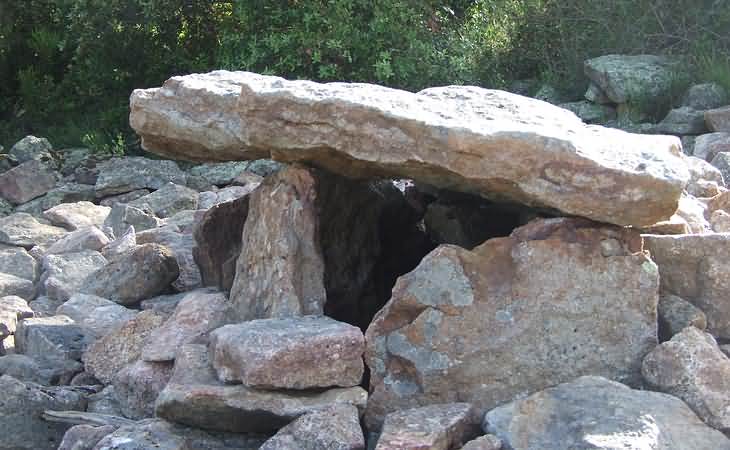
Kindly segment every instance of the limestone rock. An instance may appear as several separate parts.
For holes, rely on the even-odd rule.
[[[705,315],[700,309],[678,296],[669,294],[660,295],[658,306],[658,327],[661,340],[668,340],[688,326],[693,326],[701,330],[705,329],[707,325],[707,320]]]
[[[730,133],[730,105],[705,111],[705,121],[710,131]]]
[[[166,318],[164,314],[154,311],[142,311],[135,318],[91,344],[83,356],[86,371],[107,385],[111,383],[115,375],[125,366],[139,359],[143,346],[151,331],[160,326]]]
[[[98,197],[124,193],[140,189],[159,189],[169,182],[181,185],[186,185],[186,175],[174,161],[164,160],[154,160],[141,157],[123,157],[121,158],[113,158],[98,164],[99,174],[95,187]]]
[[[172,364],[168,362],[150,362],[139,360],[126,366],[117,373],[113,381],[114,389],[122,412],[125,417],[137,420],[154,416],[154,408],[156,399],[169,380],[172,373]]]
[[[85,250],[100,251],[110,243],[109,238],[98,228],[94,226],[87,226],[76,230],[69,233],[58,240],[46,249],[45,255],[81,252]]]
[[[206,290],[197,290],[189,293],[178,303],[172,316],[160,327],[152,331],[148,340],[142,351],[142,360],[156,362],[172,361],[181,345],[193,342],[211,331],[224,325],[232,320],[233,314],[229,301],[222,293]]]
[[[58,315],[49,317],[23,319],[18,323],[15,335],[17,352],[37,359],[62,360],[81,360],[82,355],[90,342],[83,329],[67,316]]]
[[[476,437],[479,433],[480,418],[475,412],[472,406],[467,403],[452,403],[448,404],[438,404],[390,413],[386,418],[375,450],[408,449],[426,448],[436,450],[448,450],[458,448],[466,442]]]
[[[516,450],[613,449],[639,449],[648,448],[661,450],[710,449],[730,449],[730,441],[723,434],[708,427],[679,399],[665,394],[631,389],[624,385],[600,377],[586,376],[511,402],[494,409],[487,414],[483,426],[487,432],[494,434],[503,441],[503,448]]]
[[[606,226],[578,219],[552,219],[535,221],[514,231],[510,237],[492,239],[471,251],[448,245],[440,246],[426,257],[415,270],[401,277],[395,285],[392,298],[376,317],[366,332],[366,363],[371,370],[370,391],[366,421],[368,427],[377,427],[389,411],[440,402],[469,401],[481,413],[515,397],[586,374],[599,374],[633,384],[640,383],[641,358],[657,344],[656,317],[659,277],[656,266],[642,251],[640,235],[628,229]]]
[[[53,162],[53,148],[50,142],[45,138],[40,138],[30,135],[25,137],[13,145],[8,154],[14,159],[16,163],[21,164],[30,161],[37,161],[49,163]]]
[[[169,217],[180,211],[197,209],[198,201],[198,192],[186,187],[171,183],[166,183],[157,190],[149,194],[129,202],[129,205],[142,209],[146,206],[152,212],[158,217],[163,218]]]
[[[44,216],[55,225],[64,227],[71,230],[77,230],[81,228],[91,226],[102,227],[106,218],[109,215],[111,208],[104,206],[99,206],[87,201],[72,203],[64,203],[49,209],[44,212]]]
[[[230,382],[242,382],[245,386],[264,389],[301,389],[322,388],[335,386],[344,387],[356,386],[361,382],[364,368],[362,358],[364,350],[364,339],[361,331],[356,327],[325,317],[306,316],[286,319],[268,319],[248,321],[238,324],[224,326],[211,333],[210,346],[214,366],[220,380]]]
[[[8,216],[0,218],[0,243],[16,246],[21,246],[29,249],[37,245],[45,247],[51,244],[67,233],[64,229],[40,223],[31,215],[24,213],[15,213]]]
[[[299,167],[289,167],[266,179],[262,185],[249,196],[249,211],[243,228],[241,252],[236,263],[236,273],[230,293],[230,299],[240,320],[289,317],[312,314],[322,314],[326,296],[324,284],[324,260],[317,241],[316,179],[310,170]]]
[[[40,280],[43,294],[53,299],[66,301],[74,294],[80,292],[86,283],[86,279],[91,275],[104,268],[107,263],[106,259],[98,252],[90,250],[86,250],[74,253],[53,254],[44,256],[42,263],[44,271]]]
[[[685,94],[682,100],[682,106],[687,106],[697,110],[706,110],[720,107],[726,105],[730,99],[726,90],[720,85],[716,83],[702,83],[691,86]]]
[[[32,281],[37,281],[39,274],[39,265],[36,259],[31,256],[23,247],[12,247],[0,250],[0,273],[4,273],[12,275]]]
[[[36,290],[32,281],[24,278],[17,277],[17,276],[0,272],[0,297],[13,296],[17,296],[30,301],[35,297]]]
[[[0,411],[0,450],[56,450],[69,426],[65,424],[45,421],[40,417],[45,410],[83,410],[85,405],[82,396],[72,390],[63,387],[53,388],[48,388],[30,383],[24,383],[4,374],[0,379],[0,392],[2,392],[2,407]]]
[[[110,425],[99,426],[83,425],[75,425],[67,430],[57,450],[92,450],[101,439],[115,431],[117,427]]]
[[[56,176],[42,163],[35,160],[31,160],[5,172],[0,175],[0,196],[14,204],[21,204],[29,201],[44,194],[53,188],[56,184]]]
[[[150,298],[163,292],[179,275],[178,265],[174,255],[166,247],[156,244],[142,244],[131,251],[113,260],[103,267],[89,275],[81,285],[80,292],[95,295],[112,300],[123,305],[132,305],[146,298]]]
[[[241,385],[225,385],[217,379],[204,345],[189,344],[182,347],[177,355],[173,375],[170,381],[157,399],[156,408],[156,415],[167,420],[204,429],[238,432],[242,433],[275,431],[300,416],[338,404],[354,405],[361,411],[367,400],[367,393],[360,387],[330,389],[325,391],[267,391],[251,389]]]
[[[124,307],[114,302],[97,296],[82,294],[74,294],[70,299],[57,308],[56,314],[68,316],[84,329],[85,335],[93,339],[99,338],[117,329],[136,316],[137,312]]]
[[[248,73],[219,71],[206,74],[170,78],[161,89],[136,90],[131,97],[131,126],[141,135],[143,148],[163,155],[202,160],[250,159],[269,154],[279,161],[306,161],[339,174],[360,178],[379,176],[415,179],[435,186],[555,209],[621,225],[645,226],[670,217],[687,177],[678,160],[680,150],[678,138],[635,135],[585,124],[570,112],[539,101],[504,92],[461,86],[429,89],[416,94],[371,85],[337,83],[321,84],[305,81],[291,81]]]
[[[340,404],[301,416],[280,430],[270,439],[264,443],[260,450],[287,450],[291,449],[308,450],[327,449],[350,450],[365,450],[365,442],[359,419],[358,409],[354,405]]]
[[[720,234],[691,235],[670,236],[644,235],[645,245],[650,252],[652,260],[656,263],[659,269],[662,291],[676,295],[690,302],[706,314],[708,332],[720,338],[730,338],[730,278],[727,267],[726,258],[730,251],[730,235]]]
[[[717,132],[713,133],[709,133],[698,136],[695,141],[693,156],[703,159],[706,161],[712,161],[717,154],[723,152],[730,152],[730,132]]]

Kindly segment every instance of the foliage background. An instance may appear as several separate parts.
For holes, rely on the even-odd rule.
[[[0,0],[0,144],[7,148],[24,135],[33,133],[50,138],[56,147],[84,145],[114,151],[136,151],[138,144],[128,125],[128,97],[133,89],[159,85],[170,76],[217,69],[246,70],[294,78],[372,82],[410,90],[445,84],[472,84],[503,89],[517,79],[531,79],[535,90],[543,81],[552,84],[568,98],[579,98],[586,86],[581,69],[584,59],[610,53],[668,53],[684,60],[695,81],[717,81],[730,88],[730,10],[727,0],[243,0],[235,1],[177,0]]]

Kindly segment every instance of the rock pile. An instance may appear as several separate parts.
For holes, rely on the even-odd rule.
[[[673,136],[636,134],[586,123],[567,110],[515,94],[472,87],[431,88],[415,94],[371,85],[294,81],[248,73],[220,71],[169,79],[162,87],[132,93],[130,120],[147,150],[176,160],[136,156],[103,158],[82,149],[55,150],[47,140],[28,136],[10,149],[11,166],[0,175],[0,397],[0,449],[372,449],[499,450],[587,448],[730,449],[729,360],[721,346],[730,340],[730,291],[725,249],[730,229],[730,201],[719,162],[730,150],[722,142],[725,94],[713,86],[692,87],[675,117],[698,110],[711,133],[697,139],[696,158],[684,155],[679,137],[700,128],[694,121]],[[610,56],[586,62],[591,104],[569,106],[573,110],[625,111],[666,92],[674,66],[663,58]]]

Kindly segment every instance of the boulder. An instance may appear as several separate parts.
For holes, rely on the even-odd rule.
[[[140,304],[141,310],[154,310],[162,313],[170,317],[174,312],[178,305],[189,293],[185,292],[181,293],[163,295],[144,300]]]
[[[0,250],[0,273],[4,273],[12,275],[32,281],[37,281],[39,274],[39,265],[36,259],[32,256],[22,247],[12,247]]]
[[[488,434],[468,442],[460,450],[502,450],[502,441],[498,437]]]
[[[99,204],[103,206],[107,206],[111,207],[117,203],[121,203],[126,204],[132,201],[150,194],[151,191],[147,189],[139,189],[133,191],[121,194],[106,197],[100,200]]]
[[[142,157],[122,157],[120,158],[112,158],[97,165],[99,172],[95,187],[97,197],[103,197],[111,195],[125,193],[141,189],[159,189],[170,182],[180,185],[186,185],[186,175],[174,161],[164,160],[155,160]]]
[[[57,450],[93,450],[96,445],[101,439],[115,431],[118,427],[111,425],[96,426],[86,425],[75,425],[68,429],[64,435],[60,444]]]
[[[206,290],[197,290],[189,293],[178,303],[171,317],[160,327],[152,331],[148,340],[142,351],[142,357],[145,361],[156,362],[173,361],[178,349],[184,344],[191,343],[231,321],[233,315],[229,301],[223,293]]]
[[[46,421],[42,419],[42,415],[45,410],[65,411],[70,410],[84,410],[85,402],[82,396],[73,390],[65,387],[49,388],[30,383],[25,383],[4,374],[0,379],[0,392],[2,392],[2,407],[0,411],[0,450],[56,450],[61,442],[64,434],[70,425],[66,424]]]
[[[35,297],[36,290],[33,281],[13,275],[0,272],[0,298],[8,296],[17,296],[29,301]]]
[[[730,360],[721,350],[712,336],[694,327],[690,326],[673,336],[671,340],[661,344],[651,351],[643,361],[642,374],[651,387],[679,398],[692,408],[697,415],[709,425],[721,431],[730,431]]]
[[[717,210],[711,213],[710,222],[713,231],[719,233],[730,233],[730,214],[723,210]]]
[[[2,352],[2,339],[15,333],[18,321],[24,319],[33,317],[34,313],[25,300],[19,296],[9,295],[0,297],[0,352]]]
[[[45,138],[40,138],[30,135],[19,141],[12,146],[8,154],[18,165],[30,161],[38,161],[48,163],[53,163],[53,148],[50,142]]]
[[[111,211],[104,224],[105,227],[111,228],[115,237],[121,236],[128,230],[130,226],[134,227],[136,232],[157,228],[165,223],[150,212],[126,204],[118,203],[113,205]]]
[[[693,156],[708,161],[712,161],[717,154],[723,152],[730,152],[730,132],[717,132],[715,133],[709,133],[698,136],[695,141]]]
[[[200,164],[189,169],[188,174],[195,177],[199,177],[205,180],[208,184],[216,186],[224,186],[232,184],[235,179],[243,172],[247,170],[251,162],[247,161],[231,161],[227,162]]]
[[[708,132],[705,124],[704,111],[699,111],[687,106],[671,109],[663,120],[656,125],[655,129],[656,133],[678,135],[697,135]]]
[[[614,449],[650,449],[673,450],[700,449],[721,449],[730,448],[730,440],[721,433],[708,427],[681,400],[665,394],[631,389],[619,383],[595,376],[586,376],[536,393],[525,398],[515,400],[492,410],[485,417],[483,428],[503,440],[503,448],[515,450]]]
[[[175,225],[166,225],[159,228],[142,231],[136,234],[136,240],[138,244],[160,244],[169,249],[177,262],[178,270],[178,276],[172,283],[172,287],[178,291],[188,291],[202,287],[202,283],[200,271],[194,259],[193,250],[195,243],[192,233],[188,232],[183,232]]]
[[[9,215],[13,213],[14,209],[12,204],[6,200],[0,197],[0,217],[4,217]]]
[[[685,160],[690,173],[690,181],[686,188],[688,194],[697,197],[712,197],[720,193],[720,188],[725,186],[725,182],[722,174],[719,169],[702,159],[691,156],[687,156]],[[680,198],[680,207],[682,201]]]
[[[417,94],[372,85],[294,81],[242,72],[215,72],[170,78],[162,88],[134,91],[131,98],[130,124],[141,135],[143,148],[162,155],[198,160],[251,159],[269,154],[277,160],[310,162],[335,173],[360,178],[379,176],[415,179],[435,186],[543,207],[622,225],[646,226],[668,218],[673,212],[688,175],[678,160],[681,150],[678,138],[654,136],[635,136],[621,131],[586,125],[572,113],[540,101],[500,91],[460,86],[428,89]]]
[[[112,300],[122,305],[133,305],[144,299],[159,295],[169,288],[170,284],[178,278],[179,270],[175,257],[169,249],[161,245],[155,244],[142,244],[113,260],[106,265],[88,275],[81,285],[80,292],[95,295]]]
[[[41,289],[43,294],[53,299],[66,301],[73,295],[79,292],[86,283],[86,279],[91,275],[102,269],[107,264],[107,260],[98,252],[91,250],[86,250],[79,252],[47,255],[43,257],[42,264],[44,271],[40,279]]]
[[[8,216],[0,218],[0,243],[15,246],[20,246],[29,249],[38,245],[44,247],[48,246],[67,233],[65,229],[40,223],[31,215],[24,213],[15,213]]]
[[[130,225],[123,234],[107,244],[101,250],[102,255],[110,261],[132,250],[137,246],[135,226]]]
[[[711,226],[706,218],[707,212],[707,205],[702,201],[692,195],[686,194],[682,194],[678,208],[675,214],[679,217],[684,220],[691,233],[696,234],[703,234],[711,231]]]
[[[50,190],[44,195],[21,205],[19,205],[15,208],[16,212],[23,212],[42,217],[42,213],[46,210],[61,204],[84,201],[91,201],[95,199],[94,187],[89,185],[81,184],[70,182],[59,182],[56,187]]]
[[[91,344],[83,356],[83,361],[87,372],[105,384],[110,384],[115,376],[123,367],[138,360],[146,340],[152,331],[164,322],[166,315],[155,311],[142,311],[133,319],[127,322],[117,329],[112,331]]]
[[[730,152],[718,152],[711,161],[712,165],[719,169],[724,179],[730,180]]]
[[[197,209],[198,203],[198,192],[187,187],[171,183],[166,183],[157,190],[149,194],[129,202],[129,205],[142,209],[146,209],[154,213],[157,217],[164,218],[169,217],[180,211]]]
[[[0,174],[0,196],[14,204],[22,204],[45,194],[53,188],[56,184],[56,176],[49,170],[45,164],[35,160],[31,160]]]
[[[138,312],[127,308],[109,300],[97,296],[82,294],[74,294],[70,299],[58,307],[56,311],[57,314],[69,317],[82,327],[86,336],[92,339],[100,338],[117,329],[135,317]]]
[[[32,301],[28,303],[32,310],[34,311],[35,317],[47,317],[54,316],[57,309],[65,301],[61,300],[52,299],[46,296],[38,296]]]
[[[0,357],[0,375],[7,375],[24,382],[30,382],[47,386],[52,385],[67,384],[81,369],[80,364],[76,361],[67,360],[61,361],[50,359],[37,359],[21,354],[10,354],[5,356]]]
[[[226,385],[217,379],[205,345],[188,344],[181,347],[177,355],[172,378],[158,398],[156,405],[156,416],[173,422],[205,429],[247,433],[256,432],[267,433],[278,430],[300,416],[338,404],[347,404],[356,406],[361,412],[367,400],[367,393],[359,387],[309,391],[267,391],[251,389],[242,385]]]
[[[603,123],[616,118],[616,111],[613,107],[582,100],[584,101],[580,101],[558,104],[561,108],[566,109],[572,112],[581,119],[584,123]]]
[[[139,360],[126,366],[115,375],[113,382],[114,390],[122,412],[124,416],[136,420],[153,417],[156,399],[169,380],[172,373],[172,363],[166,362],[150,362]]]
[[[95,251],[100,251],[110,243],[109,238],[98,228],[94,226],[87,226],[76,230],[69,233],[58,240],[46,249],[45,255],[82,252],[86,250]]]
[[[360,384],[364,369],[362,358],[364,350],[364,338],[359,328],[326,317],[306,316],[297,318],[255,320],[224,326],[212,332],[210,338],[210,349],[219,380],[227,382],[240,382],[249,387],[264,389],[305,389],[333,387],[350,387]]]
[[[702,83],[700,84],[692,85],[685,94],[682,100],[682,106],[686,106],[701,111],[720,107],[727,104],[730,99],[726,90],[720,85],[716,83]]]
[[[636,385],[641,382],[641,360],[657,343],[656,316],[659,281],[657,266],[642,251],[642,242],[638,233],[629,229],[603,225],[579,219],[551,219],[534,221],[514,231],[509,237],[492,239],[471,251],[449,245],[440,246],[423,259],[417,268],[398,279],[389,302],[376,316],[366,333],[366,363],[371,370],[370,391],[366,420],[368,427],[377,428],[388,412],[440,402],[463,401],[473,403],[479,413],[522,395],[587,374],[597,374]]]
[[[380,450],[403,449],[418,449],[447,450],[459,448],[465,443],[479,435],[480,422],[481,418],[476,413],[473,407],[467,403],[450,403],[448,404],[437,404],[394,412],[387,415],[375,449]]]
[[[706,329],[707,323],[706,316],[700,309],[678,296],[669,294],[664,294],[660,296],[658,306],[658,328],[660,339],[665,342],[688,326],[693,326],[701,330]]]
[[[216,191],[207,191],[199,193],[198,207],[201,209],[208,209],[218,204],[234,200],[247,195],[254,191],[260,184],[263,179],[254,174],[253,177],[259,177],[259,182],[251,182],[244,186],[229,186]]]
[[[365,441],[360,424],[358,410],[355,406],[346,404],[339,404],[328,408],[303,415],[296,419],[280,430],[260,447],[260,450],[285,450],[296,449],[305,450],[312,449],[365,450]]]
[[[97,393],[88,396],[88,402],[87,411],[93,413],[103,414],[120,417],[122,416],[121,406],[120,405],[113,385],[109,385]]]
[[[710,234],[702,235],[688,234],[675,236],[643,235],[645,245],[659,269],[662,291],[676,295],[690,302],[705,313],[707,320],[707,330],[716,337],[730,339],[730,277],[726,262],[726,255],[730,254],[730,234]]]
[[[730,133],[730,106],[724,106],[722,107],[705,111],[705,121],[709,130],[715,132],[721,132]]]
[[[53,207],[45,211],[43,214],[52,224],[64,227],[71,230],[78,230],[78,229],[91,226],[102,227],[106,218],[110,214],[111,207],[96,205],[87,201],[81,201],[74,203],[64,203]]]
[[[29,318],[18,321],[15,336],[16,351],[27,356],[37,359],[58,360],[81,360],[82,355],[91,341],[85,334],[83,328],[67,316],[59,315],[58,316]]]

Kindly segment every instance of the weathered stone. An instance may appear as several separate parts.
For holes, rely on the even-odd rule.
[[[117,203],[121,203],[126,204],[132,201],[150,194],[151,191],[147,189],[139,189],[133,191],[103,198],[99,203],[103,206],[107,206],[111,207]]]
[[[140,304],[141,310],[154,310],[162,313],[166,315],[172,315],[180,302],[184,298],[188,295],[187,291],[182,293],[163,295],[144,300]]]
[[[675,295],[668,294],[660,295],[658,306],[658,327],[660,339],[663,341],[668,340],[688,326],[693,326],[701,330],[705,329],[707,325],[706,316],[701,310],[682,298]]]
[[[719,153],[724,152],[730,152],[730,132],[718,132],[714,133],[709,133],[698,136],[695,141],[693,156],[709,162]]]
[[[675,234],[688,234],[692,232],[686,220],[676,214],[669,219],[670,220],[659,222],[649,227],[642,228],[642,232],[648,234],[672,235]]]
[[[19,164],[30,161],[39,161],[49,163],[53,163],[53,148],[50,142],[45,138],[40,138],[30,135],[25,137],[13,145],[8,154]]]
[[[97,393],[93,394],[88,397],[88,402],[87,411],[94,413],[105,414],[120,417],[123,415],[113,385],[107,385],[104,389]]]
[[[173,225],[166,225],[156,229],[147,230],[136,234],[136,239],[138,244],[154,243],[162,245],[171,251],[177,263],[178,271],[178,276],[172,281],[172,287],[179,291],[188,291],[202,287],[202,283],[200,271],[193,256],[194,238],[192,234],[180,232],[177,226]]]
[[[730,233],[730,214],[723,210],[717,210],[711,213],[710,222],[713,231],[720,233]]]
[[[118,329],[97,340],[90,346],[83,356],[86,371],[107,385],[111,383],[115,375],[125,366],[135,361],[139,358],[144,344],[151,331],[160,326],[166,320],[166,315],[153,311],[143,311],[133,319],[127,322]]]
[[[98,164],[99,174],[95,187],[98,197],[103,197],[115,194],[119,194],[141,189],[159,189],[169,182],[181,185],[186,185],[186,175],[174,161],[164,160],[154,160],[141,157],[123,157],[121,158],[113,158]]]
[[[460,449],[463,450],[502,450],[502,441],[497,437],[493,435],[488,434],[468,442]]]
[[[676,208],[676,202],[687,177],[677,158],[681,151],[678,138],[653,136],[635,136],[616,130],[587,126],[572,113],[539,101],[504,92],[459,86],[429,89],[416,94],[371,85],[291,81],[248,73],[219,71],[208,74],[170,78],[161,89],[136,90],[131,97],[131,126],[141,135],[143,148],[160,154],[200,160],[252,159],[269,153],[280,161],[306,161],[339,174],[361,178],[377,176],[408,178],[446,188],[555,209],[621,225],[645,226],[668,218]]]
[[[97,157],[91,149],[82,147],[77,147],[73,148],[67,148],[59,150],[59,156],[61,160],[59,169],[63,176],[68,176],[74,174],[75,169],[80,168],[86,168],[95,165]]]
[[[598,374],[633,384],[640,383],[641,358],[657,343],[656,317],[659,277],[656,266],[642,251],[640,235],[628,229],[601,225],[578,219],[536,220],[514,231],[510,237],[489,240],[472,251],[449,245],[440,246],[426,257],[415,270],[401,277],[395,285],[392,298],[375,318],[366,333],[366,363],[371,370],[370,391],[366,420],[367,426],[377,428],[389,411],[439,402],[471,401],[480,413],[522,394],[533,392],[584,374]]]
[[[188,172],[191,175],[203,178],[211,185],[222,186],[232,184],[233,180],[242,172],[246,171],[250,163],[247,161],[232,161],[228,162],[202,164],[191,168]]]
[[[127,231],[130,226],[133,226],[136,232],[155,228],[161,226],[164,222],[149,212],[126,204],[118,203],[113,205],[110,213],[105,222],[104,226],[112,228],[115,237],[120,236]]]
[[[726,152],[718,152],[712,160],[711,164],[720,170],[724,179],[730,180],[730,153]]]
[[[584,93],[584,98],[590,102],[598,104],[603,105],[614,103],[606,94],[603,90],[591,81],[589,81],[589,85],[585,94]]]
[[[163,218],[169,217],[180,211],[197,209],[198,201],[198,192],[189,188],[172,183],[167,183],[157,190],[149,194],[129,202],[129,205],[142,209],[146,207],[158,217]]]
[[[171,361],[175,359],[175,354],[181,345],[193,342],[211,331],[224,325],[232,320],[233,314],[229,301],[223,293],[207,290],[191,291],[180,301],[171,317],[160,327],[152,331],[147,343],[142,350],[142,358],[146,361],[158,362]]]
[[[726,191],[721,193],[714,197],[706,200],[708,213],[714,212],[718,210],[723,210],[730,213],[730,191]]]
[[[168,362],[150,362],[139,360],[126,366],[114,377],[113,385],[122,412],[125,417],[137,420],[154,416],[155,401],[169,380],[172,373],[172,364]]]
[[[709,130],[715,132],[721,132],[730,133],[730,106],[726,106],[705,111],[705,121]]]
[[[726,262],[726,255],[730,254],[730,235],[718,234],[693,235],[662,236],[658,235],[643,235],[645,245],[659,268],[662,291],[676,295],[690,302],[706,314],[708,332],[723,339],[730,338],[730,279]]]
[[[210,191],[202,192],[199,195],[199,200],[198,207],[201,209],[208,209],[218,204],[234,200],[249,194],[260,184],[260,180],[258,183],[252,182],[245,186],[230,186],[214,192]]]
[[[0,250],[0,272],[20,277],[32,281],[37,280],[39,275],[39,266],[37,261],[26,250],[21,247],[13,247]]]
[[[64,203],[49,209],[44,212],[44,217],[51,221],[53,225],[61,226],[71,230],[76,230],[82,228],[91,226],[102,227],[106,218],[109,215],[111,208],[104,206],[99,206],[87,201],[72,203]]]
[[[19,205],[15,208],[16,212],[23,212],[34,215],[38,217],[42,217],[42,213],[47,210],[60,204],[84,201],[91,201],[95,199],[94,186],[68,182],[58,184],[44,195],[21,205]]]
[[[232,201],[218,204],[210,208],[194,226],[193,234],[195,242],[193,253],[195,261],[200,270],[203,286],[215,286],[228,293],[232,286],[236,270],[236,261],[241,253],[241,238],[244,224],[248,215],[249,197],[245,196]]]
[[[359,387],[330,389],[325,391],[300,391],[296,392],[255,390],[241,385],[226,385],[219,381],[211,364],[206,347],[202,345],[187,344],[181,347],[176,357],[173,377],[157,399],[156,414],[160,418],[200,428],[236,432],[269,432],[277,430],[300,416],[338,404],[351,404],[362,410],[367,400],[367,393]]]
[[[0,218],[0,243],[16,246],[21,246],[29,249],[37,245],[45,247],[51,244],[68,232],[62,228],[56,227],[40,223],[31,215],[24,213],[15,213],[8,216]]]
[[[697,135],[708,132],[705,124],[704,111],[699,111],[689,107],[684,106],[670,110],[664,119],[656,125],[655,130],[658,133],[663,133],[677,135],[684,135],[688,134]]]
[[[532,98],[556,105],[564,101],[563,97],[559,91],[554,87],[544,82],[537,90]]]
[[[337,386],[348,387],[360,384],[364,368],[362,358],[364,350],[364,338],[359,328],[325,317],[305,316],[296,318],[255,320],[221,327],[210,334],[210,346],[214,365],[219,379],[229,382],[241,382],[246,386],[265,389],[305,389]]]
[[[15,333],[18,320],[34,317],[34,311],[29,307],[27,301],[20,297],[13,295],[0,297],[0,342],[5,337]]]
[[[80,292],[85,285],[88,277],[105,267],[107,260],[98,252],[91,250],[85,250],[80,252],[73,253],[53,254],[44,256],[42,263],[44,272],[41,277],[40,282],[43,294],[53,299],[66,301],[74,294]]]
[[[60,445],[57,450],[92,450],[101,439],[115,431],[118,427],[111,425],[98,426],[84,425],[75,425],[67,430]]]
[[[54,385],[65,384],[82,368],[78,362],[69,360],[61,361],[50,359],[37,359],[21,354],[11,354],[0,357],[0,375],[7,375],[22,381],[35,383],[45,385]]]
[[[110,261],[134,249],[137,245],[135,228],[131,224],[124,233],[111,242],[110,242],[105,246],[101,250],[102,255]]]
[[[503,441],[503,448],[516,450],[613,449],[642,449],[673,450],[698,449],[730,449],[730,441],[721,433],[705,425],[681,400],[665,394],[631,389],[624,385],[599,377],[585,376],[498,407],[487,414],[483,426],[487,432],[494,434]]]
[[[697,415],[709,425],[721,431],[730,431],[730,361],[720,349],[712,336],[694,327],[690,326],[673,336],[671,340],[659,345],[648,354],[644,360],[642,370],[645,379],[653,388],[672,395],[681,399],[694,410]]]
[[[49,388],[29,383],[24,383],[4,374],[0,379],[0,391],[2,395],[0,415],[0,450],[56,450],[62,439],[65,432],[71,425],[44,421],[41,417],[43,411],[48,410],[63,411],[68,410],[83,410],[85,405],[84,400],[80,394],[70,389],[61,387],[55,388]]]
[[[86,336],[95,339],[103,336],[117,329],[136,316],[137,312],[126,308],[116,303],[97,296],[82,294],[74,294],[69,300],[57,308],[56,314],[68,316],[83,328]]]
[[[32,301],[28,303],[31,308],[34,312],[36,317],[45,317],[54,316],[57,309],[65,301],[61,300],[52,299],[46,296],[38,296]]]
[[[4,217],[9,215],[13,213],[14,209],[12,204],[6,200],[0,197],[0,217]]]
[[[11,296],[17,296],[27,300],[32,300],[35,296],[36,290],[32,281],[24,278],[17,277],[17,276],[0,272],[0,297]]]
[[[729,97],[727,91],[720,85],[716,83],[701,83],[690,87],[685,94],[682,100],[682,106],[687,106],[697,110],[706,110],[720,107],[728,104]]]
[[[683,153],[686,155],[693,155],[696,138],[698,136],[690,135],[679,136],[681,141]]]
[[[56,177],[43,163],[33,160],[22,164],[1,174],[0,175],[0,196],[4,198],[11,203],[16,204],[21,204],[29,201],[44,194],[53,188],[56,184]]]
[[[264,443],[259,450],[287,450],[291,449],[308,450],[327,449],[350,450],[365,450],[365,442],[359,419],[358,409],[354,406],[345,404],[340,404],[301,416],[280,430],[271,438]]]
[[[94,226],[87,226],[76,230],[69,233],[58,240],[45,250],[46,255],[80,252],[86,250],[99,251],[110,243],[109,238],[98,228]]]
[[[709,163],[702,159],[690,156],[685,158],[690,174],[690,181],[686,188],[688,193],[696,197],[712,197],[718,194],[720,187],[725,187],[725,183],[721,172]]]
[[[15,335],[16,351],[36,359],[61,360],[81,360],[82,355],[91,340],[85,335],[84,330],[69,317],[58,315],[59,316],[27,318],[18,322]]]
[[[711,231],[711,226],[706,217],[707,207],[705,203],[691,195],[683,194],[680,200],[679,206],[676,212],[676,215],[683,219],[687,224],[691,233],[698,234],[703,234]]]
[[[438,404],[390,413],[386,418],[375,450],[408,449],[420,449],[447,450],[459,448],[465,443],[479,434],[480,417],[476,413],[473,407],[467,403],[452,403],[448,404]]]
[[[135,304],[142,300],[162,293],[174,281],[178,278],[179,272],[177,261],[171,251],[165,247],[157,244],[143,244],[113,260],[103,267],[87,276],[81,285],[79,292],[95,295],[112,300],[123,305],[130,305]]]
[[[558,104],[561,108],[566,109],[572,112],[581,119],[584,123],[602,123],[616,118],[616,112],[615,108],[608,106],[587,101],[576,101],[578,102],[573,102]]]
[[[243,228],[241,253],[236,263],[236,273],[229,297],[240,320],[289,317],[312,314],[322,314],[326,296],[324,284],[324,261],[317,237],[316,179],[310,170],[300,167],[289,167],[266,179],[262,185],[249,196],[249,211]]]

